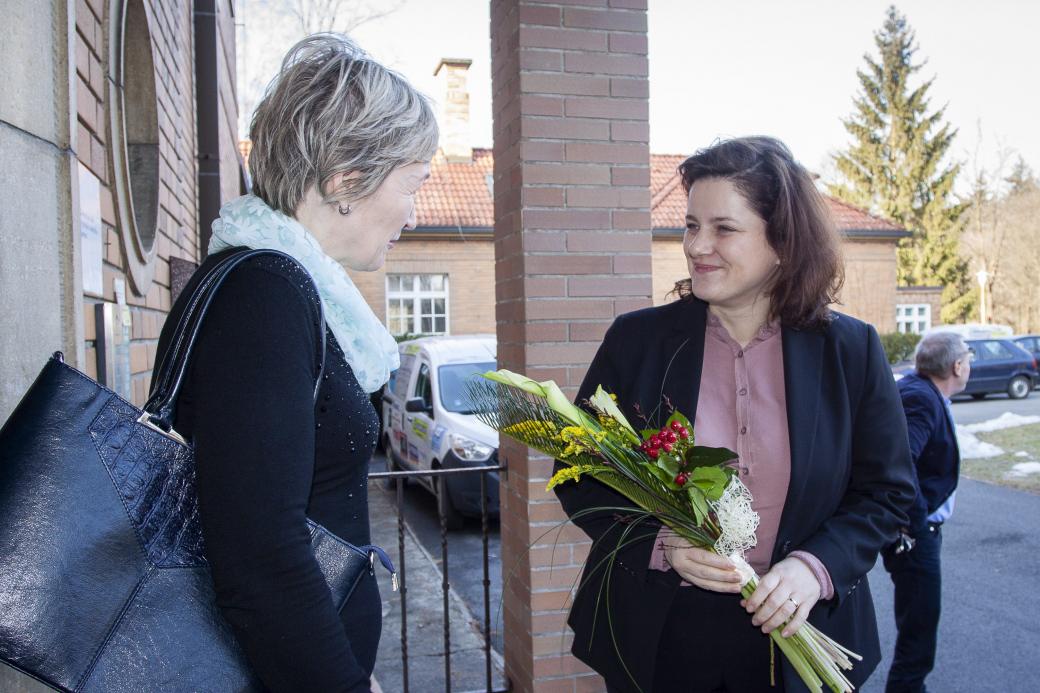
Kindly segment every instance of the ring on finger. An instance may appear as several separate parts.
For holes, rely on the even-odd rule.
[[[794,606],[796,610],[800,605],[799,602],[792,597],[789,597],[789,600]]]

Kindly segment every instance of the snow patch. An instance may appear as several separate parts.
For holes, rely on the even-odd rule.
[[[1000,417],[986,421],[964,425],[956,425],[957,437],[962,459],[974,459],[994,457],[1002,455],[1006,452],[1000,447],[980,440],[973,434],[983,432],[991,432],[1019,426],[1040,423],[1040,416],[1024,416],[1005,411]],[[1040,471],[1040,463],[1031,463],[1015,464],[1015,468],[1025,465],[1039,465],[1036,471]],[[1029,455],[1023,451],[1015,455],[1020,457]],[[1031,471],[1022,473],[1023,477],[1026,473],[1035,473]]]
[[[1031,457],[1031,456],[1028,452],[1024,451],[1019,451],[1015,453],[1014,452],[1014,457]]]
[[[1011,477],[1024,477],[1030,474],[1036,474],[1040,473],[1040,462],[1025,462],[1023,463],[1015,464],[1010,471],[1006,473],[1006,476]]]
[[[993,444],[981,441],[972,433],[961,430],[962,426],[957,426],[957,436],[958,444],[962,459],[971,459],[988,458],[1003,455],[1005,451],[1001,448]]]
[[[1004,412],[1000,417],[982,422],[963,425],[957,425],[958,431],[963,430],[969,433],[990,432],[1025,425],[1040,423],[1040,416],[1025,416],[1019,415],[1009,412]]]

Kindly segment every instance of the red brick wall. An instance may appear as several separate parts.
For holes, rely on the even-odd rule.
[[[107,38],[110,18],[105,0],[82,0],[76,3],[76,48],[79,160],[100,180],[104,247],[104,290],[101,296],[85,294],[83,322],[86,344],[85,371],[96,378],[94,303],[101,301],[115,302],[114,279],[126,280],[126,298],[132,317],[131,367],[133,404],[142,405],[146,397],[159,334],[171,304],[169,259],[175,257],[197,262],[199,256],[197,218],[195,99],[194,94],[193,3],[189,0],[146,0],[155,72],[158,109],[160,157],[160,188],[154,280],[138,295],[127,274],[126,253],[135,251],[123,247],[114,197],[111,145],[108,139],[108,93],[103,66],[107,64]],[[224,193],[226,198],[237,196],[237,107],[234,77],[234,19],[230,0],[218,0],[218,15],[224,49],[221,54],[223,110],[222,125],[221,168],[233,172],[225,177],[234,183]]]
[[[494,334],[496,330],[495,305],[494,244],[486,240],[471,240],[465,243],[460,240],[416,240],[402,239],[390,252],[383,267],[373,272],[348,271],[349,275],[379,319],[386,325],[386,274],[448,274],[449,298],[448,308],[450,333],[455,335]]]
[[[491,0],[495,181],[495,238],[498,353],[500,365],[541,380],[552,379],[573,395],[611,320],[621,313],[651,305],[651,240],[646,14],[646,0],[571,0],[563,3],[528,0]],[[507,672],[516,691],[603,691],[602,681],[569,654],[565,620],[572,585],[589,548],[584,533],[569,524],[539,540],[540,535],[566,519],[554,495],[545,491],[553,461],[504,440],[499,452],[510,468],[502,482],[502,558],[505,573],[523,556],[504,591],[503,621]],[[557,539],[555,566],[550,575],[550,554]]]

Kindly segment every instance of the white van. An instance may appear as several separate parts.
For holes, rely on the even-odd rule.
[[[402,342],[399,346],[401,366],[391,377],[383,396],[383,439],[388,471],[446,469],[497,465],[498,433],[469,413],[462,389],[463,381],[474,374],[497,369],[497,341],[494,335],[428,337]],[[445,505],[448,525],[453,528],[461,527],[464,517],[481,517],[480,474],[463,474],[446,476],[448,495]],[[498,473],[488,473],[488,508],[491,515],[497,517],[499,510]],[[431,492],[436,493],[436,485],[432,477],[416,477]]]

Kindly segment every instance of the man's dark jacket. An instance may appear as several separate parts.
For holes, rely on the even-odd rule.
[[[881,549],[895,540],[915,495],[904,415],[891,371],[874,328],[858,320],[839,314],[824,330],[781,329],[791,460],[790,482],[771,563],[799,549],[813,553],[827,566],[836,596],[813,607],[809,621],[863,658],[847,676],[859,688],[881,659],[874,609],[866,577]],[[571,651],[622,690],[651,692],[657,645],[668,611],[682,579],[673,571],[661,572],[648,570],[656,528],[635,527],[613,559],[607,557],[628,525],[615,519],[615,510],[574,515],[585,509],[631,506],[621,495],[592,479],[558,485],[557,494],[566,512],[595,542],[568,620],[576,635]],[[578,393],[578,401],[593,395],[597,384],[616,395],[625,417],[637,422],[636,405],[645,414],[656,412],[663,393],[677,410],[695,421],[704,349],[706,303],[689,299],[621,315],[608,331]],[[808,690],[788,661],[783,659],[784,686],[788,693]],[[609,589],[599,590],[611,561]]]
[[[928,517],[944,504],[956,488],[959,475],[960,455],[954,426],[948,413],[944,397],[930,379],[913,373],[903,377],[897,384],[906,418],[911,456],[915,469],[919,492],[909,513],[911,534],[916,534],[924,529]]]

